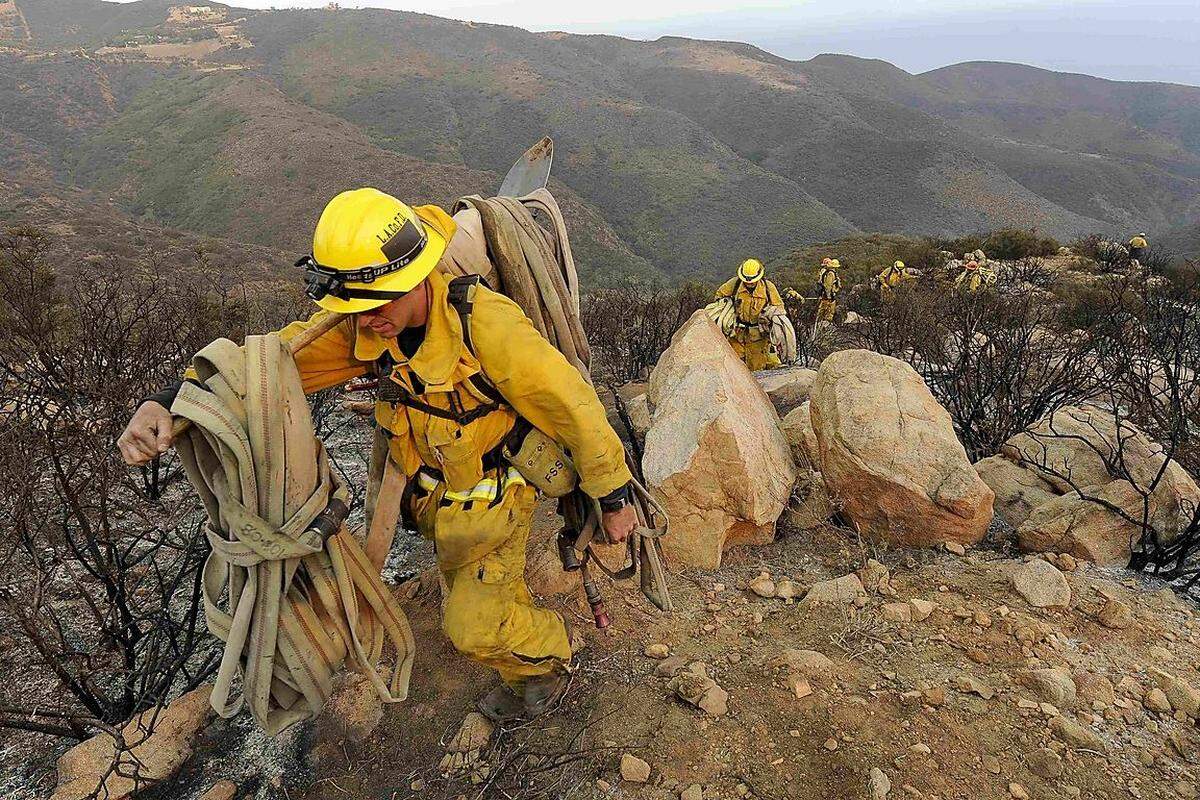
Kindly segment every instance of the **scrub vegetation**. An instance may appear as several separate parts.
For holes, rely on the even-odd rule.
[[[197,605],[199,570],[206,550],[197,507],[173,458],[132,473],[119,464],[114,442],[135,401],[176,376],[192,352],[217,335],[237,338],[304,315],[307,305],[292,283],[239,281],[236,255],[198,245],[162,250],[80,251],[78,241],[28,227],[10,229],[0,241],[1,406],[0,479],[8,486],[0,519],[0,635],[5,643],[0,666],[29,680],[0,688],[0,727],[39,745],[85,738],[206,680],[218,657]],[[1200,273],[1187,262],[1160,275],[1074,255],[992,262],[1001,278],[995,291],[964,297],[934,268],[884,301],[873,291],[847,288],[844,305],[863,319],[814,336],[811,303],[790,303],[805,360],[814,364],[837,349],[864,347],[911,363],[946,409],[971,458],[996,452],[1000,444],[1057,409],[1085,402],[1103,405],[1162,444],[1163,454],[1193,473],[1200,471],[1200,382]],[[644,379],[679,325],[711,298],[711,285],[692,283],[678,289],[596,289],[583,298],[597,381],[613,386]],[[519,749],[502,757],[517,759],[490,779],[514,796],[533,796],[570,773],[567,763],[602,765],[609,756],[592,731],[598,710],[571,706],[580,741],[545,741],[550,762],[527,762]],[[1163,546],[1150,511],[1126,520],[1143,532],[1131,568],[1171,581],[1183,592],[1200,590],[1200,518]],[[836,243],[842,258],[872,261],[944,244],[881,235]],[[1106,455],[1113,471],[1150,496],[1155,480],[1125,465],[1120,452]],[[1002,233],[953,242],[959,249],[981,242],[1028,240],[1034,248],[1050,249],[1038,238]],[[317,412],[326,420],[337,399],[324,395]],[[496,747],[519,747],[516,739],[500,738]],[[303,790],[304,777],[291,776],[292,789]],[[47,770],[50,762],[29,762],[27,768]],[[1080,248],[1106,247],[1086,239]]]
[[[100,732],[128,754],[120,723],[207,681],[218,657],[197,594],[207,544],[199,507],[172,455],[142,470],[124,468],[113,443],[138,400],[177,376],[192,354],[213,338],[266,330],[309,313],[290,265],[311,247],[310,232],[324,202],[347,187],[372,185],[418,205],[494,191],[517,152],[548,133],[557,145],[553,180],[585,288],[582,309],[597,383],[634,396],[675,333],[746,256],[761,258],[788,300],[803,365],[851,347],[887,354],[911,364],[947,412],[971,460],[988,455],[1059,408],[1087,403],[1105,410],[1121,438],[1135,429],[1157,442],[1163,457],[1200,476],[1200,127],[1200,88],[1121,83],[1002,64],[962,64],[914,76],[885,63],[835,55],[795,63],[738,43],[537,33],[381,10],[214,11],[221,22],[168,22],[172,1],[18,0],[30,38],[0,40],[0,592],[0,795],[48,794],[61,751]],[[1008,544],[988,538],[969,559],[868,545],[838,515],[814,529],[796,524],[791,508],[773,545],[731,553],[722,572],[677,570],[679,617],[651,617],[616,594],[617,633],[586,658],[555,725],[501,729],[475,755],[488,769],[440,769],[445,747],[487,677],[455,656],[438,629],[440,604],[428,545],[388,574],[426,572],[403,586],[424,652],[410,701],[365,742],[331,744],[314,725],[266,746],[237,721],[216,723],[190,767],[144,797],[195,797],[241,757],[240,794],[304,799],[679,796],[694,782],[710,797],[821,797],[856,791],[876,764],[898,778],[891,795],[993,796],[1000,781],[1033,781],[1034,754],[1069,771],[1074,795],[1103,797],[1115,785],[1137,796],[1195,797],[1195,726],[1154,709],[1149,689],[1112,686],[1072,712],[1129,733],[1107,758],[1038,738],[1063,707],[1029,706],[1010,679],[992,706],[964,672],[1083,660],[1151,680],[1146,668],[1192,669],[1200,655],[1193,611],[1087,571],[1071,576],[1085,596],[1063,612],[1013,611],[996,596]],[[939,598],[935,634],[880,618],[878,597],[861,614],[807,615],[746,593],[746,578],[766,570],[808,582],[850,573],[871,558],[887,561],[902,592]],[[1189,601],[1200,598],[1200,509],[1169,539],[1151,509],[1164,475],[1146,475],[1120,447],[1096,453],[1142,504],[1108,508],[1136,533],[1130,570],[1165,581]],[[668,697],[641,646],[661,642],[732,691],[731,715],[714,720]],[[788,641],[836,653],[839,665],[802,686],[771,665]],[[814,325],[817,268],[825,256],[842,262],[837,327]],[[999,278],[995,289],[968,296],[954,290],[955,259],[982,249]],[[321,432],[367,429],[336,390],[313,399]],[[655,758],[652,786],[616,780],[624,748]],[[1099,622],[1101,601],[1122,595],[1139,615],[1126,633]],[[883,299],[872,278],[897,259],[922,274]],[[1144,229],[1154,245],[1136,267],[1116,244]],[[1065,473],[1059,479],[1089,502],[1109,502]],[[212,47],[141,49],[141,44],[213,43]],[[362,445],[349,435],[329,450]]]

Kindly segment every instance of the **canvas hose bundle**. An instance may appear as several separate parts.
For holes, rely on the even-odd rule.
[[[768,306],[761,312],[764,319],[763,323],[768,330],[769,339],[783,365],[795,363],[798,357],[798,349],[796,333],[791,321],[785,309],[779,306]]]
[[[796,333],[785,308],[768,305],[762,311],[762,319],[759,324],[765,328],[770,342],[782,363],[791,364],[795,362],[798,356],[798,349]],[[732,337],[735,333],[738,322],[733,297],[723,297],[707,305],[704,310],[726,337]]]
[[[737,316],[732,297],[723,297],[709,304],[705,308],[706,313],[727,338],[733,336],[737,322]]]
[[[199,383],[185,382],[170,411],[190,423],[175,442],[184,467],[208,514],[206,533],[212,550],[203,568],[203,599],[208,629],[226,644],[210,701],[217,712],[228,718],[247,705],[259,725],[270,735],[318,714],[329,695],[334,677],[347,661],[370,681],[383,700],[396,703],[406,697],[414,650],[410,626],[363,548],[346,527],[347,492],[331,471],[329,458],[315,432],[291,350],[276,334],[247,337],[244,348],[222,338],[205,347],[192,361]],[[389,678],[379,667],[389,642],[395,656]]]
[[[455,276],[477,275],[518,304],[537,329],[590,382],[590,351],[581,321],[579,280],[562,213],[550,192],[543,187],[521,198],[468,196],[456,203],[454,218],[459,227],[439,268]],[[561,536],[571,541],[577,560],[564,553],[564,568],[582,570],[585,591],[600,625],[603,612],[587,566],[594,560],[609,577],[625,580],[639,574],[643,593],[655,606],[665,611],[673,610],[659,538],[668,531],[667,514],[636,479],[631,498],[640,525],[628,539],[625,566],[611,570],[596,555],[591,543],[604,543],[600,504],[574,487],[575,475],[569,454],[535,427],[508,458],[527,480],[551,497],[559,497],[565,526]],[[641,474],[637,464],[626,454],[627,465],[635,476]],[[544,227],[535,217],[535,212],[548,222]]]

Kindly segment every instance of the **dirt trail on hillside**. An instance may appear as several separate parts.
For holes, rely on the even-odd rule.
[[[652,612],[633,595],[608,592],[615,622],[609,633],[589,632],[591,643],[563,706],[542,722],[498,730],[474,763],[448,773],[438,767],[459,725],[495,679],[453,652],[438,628],[439,596],[432,580],[408,606],[420,647],[410,701],[386,708],[383,724],[365,743],[313,750],[309,775],[289,774],[281,783],[292,800],[337,800],[377,798],[592,797],[673,798],[697,784],[706,798],[866,798],[872,769],[884,772],[894,797],[959,798],[1047,797],[1193,797],[1196,727],[1167,713],[1147,712],[1130,687],[1153,688],[1152,667],[1198,684],[1197,619],[1172,593],[1084,567],[1068,575],[1074,597],[1069,610],[1035,610],[1010,588],[1009,576],[1022,562],[997,552],[867,551],[844,531],[828,526],[817,531],[786,530],[773,546],[733,551],[719,573],[676,572],[673,589],[680,610],[673,618]],[[808,584],[852,572],[873,555],[891,568],[892,596],[870,594],[863,607],[814,607],[757,597],[744,586],[762,570]],[[729,693],[727,715],[711,716],[677,699],[660,673],[673,664],[643,656],[645,646],[662,643],[688,669],[702,669]],[[1056,708],[1020,682],[1028,669],[1063,667],[1077,676],[1080,699]],[[812,676],[806,689],[773,663],[787,648],[819,651],[834,662],[828,675]],[[911,598],[931,600],[938,609],[923,622],[889,622],[882,606]],[[1095,620],[1107,594],[1130,606],[1136,623],[1122,631],[1105,628]],[[1056,715],[1089,729],[1105,752],[1064,742]],[[651,765],[648,783],[622,781],[619,764],[627,752]],[[575,598],[560,598],[559,606],[581,624],[586,621]],[[1096,685],[1118,687],[1112,697],[1092,699]]]

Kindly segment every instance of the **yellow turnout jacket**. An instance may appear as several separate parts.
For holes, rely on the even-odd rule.
[[[837,270],[825,267],[823,267],[820,272],[818,278],[821,289],[821,298],[828,300],[834,300],[841,288],[841,281]]]
[[[513,426],[518,414],[569,450],[580,477],[580,488],[592,497],[603,497],[631,480],[621,442],[609,424],[595,390],[536,329],[513,300],[478,285],[470,318],[470,338],[474,353],[465,345],[460,314],[448,302],[448,280],[436,270],[429,277],[431,303],[424,340],[410,361],[394,339],[385,339],[367,329],[359,329],[354,318],[348,319],[295,355],[305,392],[311,393],[365,375],[385,352],[391,355],[391,373],[379,376],[381,381],[394,381],[425,404],[449,411],[466,411],[493,402],[468,379],[480,373],[510,403],[465,424],[382,400],[375,405],[375,421],[391,434],[391,456],[409,477],[424,465],[441,471],[451,491],[468,491],[484,477],[483,456],[497,446]],[[322,310],[308,320],[292,323],[279,333],[287,341],[329,313]]]
[[[768,306],[784,306],[783,301],[775,285],[765,278],[749,285],[735,277],[722,284],[715,293],[717,299],[732,297],[739,324],[757,325],[763,310]]]
[[[888,265],[882,272],[877,275],[877,281],[881,287],[895,287],[905,281],[910,280],[913,276],[907,266],[901,269],[897,269],[894,265]]]

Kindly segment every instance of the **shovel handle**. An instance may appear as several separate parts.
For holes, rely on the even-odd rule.
[[[318,322],[298,334],[287,342],[288,349],[294,355],[305,348],[346,319],[348,315],[335,313],[331,313]],[[185,432],[192,426],[190,420],[183,418],[176,418],[172,427],[172,441]]]

